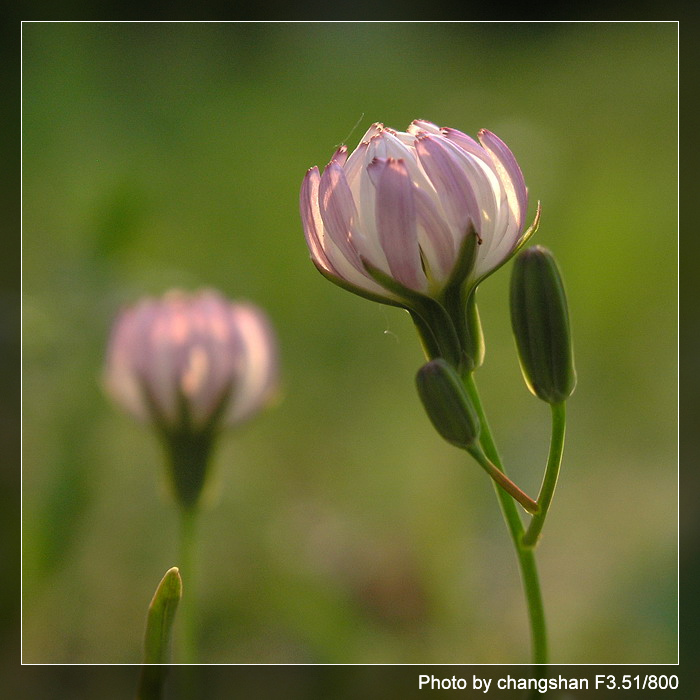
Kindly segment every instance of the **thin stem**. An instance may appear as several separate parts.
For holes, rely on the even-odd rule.
[[[181,604],[181,612],[179,642],[180,662],[187,664],[196,663],[197,636],[196,619],[196,602],[197,594],[195,582],[195,564],[194,560],[195,546],[195,530],[197,513],[195,507],[180,507],[180,561],[178,562],[183,581],[183,600]]]
[[[494,483],[495,490],[508,528],[515,547],[526,599],[531,631],[533,664],[544,664],[548,662],[547,638],[544,610],[536,562],[533,549],[525,547],[522,543],[524,529],[515,503],[512,497]],[[487,457],[503,472],[502,463],[492,436],[472,373],[465,378],[465,386],[473,402],[481,423],[481,443]]]
[[[519,502],[526,511],[532,514],[537,513],[539,508],[538,503],[531,498],[525,493],[486,457],[480,445],[477,444],[467,450],[493,480],[497,484]]]
[[[545,473],[537,501],[539,510],[532,519],[527,531],[522,539],[522,543],[525,547],[534,548],[537,544],[555,491],[561,464],[565,435],[566,417],[565,402],[551,404],[552,430],[549,453]]]

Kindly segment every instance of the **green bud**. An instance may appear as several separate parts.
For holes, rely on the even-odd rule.
[[[170,637],[176,611],[182,595],[182,581],[178,567],[172,567],[167,571],[157,587],[148,610],[144,649],[144,664],[150,664],[168,663]]]
[[[153,698],[161,698],[170,657],[170,646],[175,614],[182,595],[182,581],[177,566],[168,570],[158,586],[148,609],[144,647],[143,665],[141,670],[137,700],[149,700]]]
[[[428,416],[439,434],[449,443],[462,448],[468,448],[474,444],[478,438],[481,426],[476,412],[457,372],[443,359],[437,358],[424,365],[418,372],[416,378],[417,389]]]
[[[566,298],[562,281],[554,257],[550,251],[540,246],[535,246],[521,252],[515,260],[510,287],[511,320],[523,375],[529,390],[539,398],[552,404],[561,402],[568,398],[575,388],[576,380]]]

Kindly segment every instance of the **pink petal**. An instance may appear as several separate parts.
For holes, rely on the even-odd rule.
[[[300,198],[300,207],[305,235],[312,259],[317,266],[335,276],[348,281],[363,288],[369,286],[372,291],[382,290],[371,280],[367,279],[364,267],[358,267],[359,257],[355,251],[351,249],[350,258],[339,248],[328,234],[321,216],[319,201],[320,179],[318,169],[314,167],[307,174],[303,183]]]
[[[382,132],[385,126],[381,123],[373,123],[364,135],[360,141],[365,143],[369,142],[371,138]]]
[[[520,232],[523,228],[527,210],[528,200],[527,190],[522,172],[513,154],[503,141],[490,131],[483,129],[478,132],[480,141],[491,155],[500,178],[504,181],[504,185],[508,194],[514,193],[517,203],[517,210],[515,214]]]
[[[440,127],[433,123],[425,120],[418,119],[413,121],[412,121],[407,130],[409,134],[417,135],[421,132],[427,132],[433,134],[440,134]]]
[[[405,164],[403,160],[389,159],[384,163],[375,160],[376,167],[381,169],[377,182],[375,210],[376,224],[380,242],[386,257],[391,274],[397,281],[414,290],[423,291],[426,286],[426,279],[422,269],[417,237],[416,214],[412,182]]]
[[[231,304],[230,311],[231,323],[235,330],[241,348],[240,353],[241,365],[235,379],[235,392],[228,417],[228,422],[238,423],[248,418],[268,402],[277,387],[279,368],[276,337],[269,322],[259,309],[249,304]]]
[[[448,277],[456,258],[455,242],[448,226],[431,197],[422,189],[415,187],[414,194],[418,227],[418,237],[419,245],[430,271],[430,276],[438,282]]]
[[[427,134],[421,134],[417,139],[416,148],[420,161],[429,178],[434,186],[451,224],[461,231],[467,231],[469,219],[472,220],[477,231],[481,231],[481,217],[480,210],[475,193],[469,180],[458,160],[438,138]]]
[[[125,309],[120,313],[112,328],[109,341],[104,378],[106,389],[115,400],[134,415],[142,420],[148,420],[149,413],[140,385],[135,374],[132,349],[141,345],[141,339],[135,339],[135,331],[138,321],[139,307]],[[141,304],[152,304],[149,300]]]
[[[181,380],[181,384],[187,393],[195,423],[202,426],[211,418],[226,393],[231,391],[242,366],[241,357],[241,343],[229,319],[231,304],[215,291],[205,290],[198,293],[192,300],[190,313],[194,322],[195,330],[190,347],[189,365]]]
[[[370,181],[375,188],[375,190],[378,186],[380,178],[388,164],[388,159],[383,157],[374,157],[368,165],[366,170]]]
[[[327,271],[336,274],[322,246],[320,233],[323,229],[319,206],[319,185],[320,175],[318,169],[315,165],[306,174],[302,183],[300,195],[300,210],[306,241],[314,261]]]
[[[361,263],[358,253],[351,243],[353,222],[357,219],[357,213],[352,194],[345,177],[342,167],[331,161],[324,171],[321,177],[319,185],[319,194],[320,214],[325,230],[343,255],[356,269],[364,274],[364,269]]]
[[[456,145],[466,152],[478,157],[491,165],[491,157],[481,144],[466,134],[456,129],[447,127],[441,130],[443,137]]]
[[[344,172],[349,185],[353,187],[354,180],[358,177],[364,162],[365,154],[369,143],[362,141],[350,155],[344,165]]]
[[[347,145],[341,145],[335,152],[331,158],[331,162],[337,163],[338,165],[343,166],[348,158],[347,149]]]

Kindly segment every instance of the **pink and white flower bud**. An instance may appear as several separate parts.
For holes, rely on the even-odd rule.
[[[405,300],[397,289],[378,281],[377,271],[410,291],[437,299],[448,284],[477,283],[510,257],[523,240],[528,196],[521,169],[508,147],[493,133],[481,129],[478,142],[459,131],[419,120],[412,123],[404,133],[374,123],[350,156],[345,145],[338,149],[321,175],[317,167],[310,168],[303,181],[300,197],[300,208],[306,239],[314,264],[326,276],[345,287],[373,298],[401,303]],[[459,265],[465,237],[475,231],[479,244],[470,268],[462,273]],[[454,274],[466,274],[468,278],[456,280]]]
[[[206,290],[192,294],[172,290],[160,299],[147,298],[122,311],[114,323],[108,348],[104,378],[108,391],[115,401],[139,419],[156,424],[167,432],[197,432],[213,428],[220,424],[238,424],[262,408],[271,398],[277,388],[278,372],[277,345],[271,325],[261,310],[248,303],[232,303],[215,291]]]

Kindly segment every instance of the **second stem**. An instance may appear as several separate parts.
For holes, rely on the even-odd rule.
[[[196,588],[194,567],[196,508],[180,506],[180,557],[179,566],[183,579],[183,600],[181,604],[181,619],[179,641],[180,662],[187,664],[196,663],[197,636],[196,617]]]

